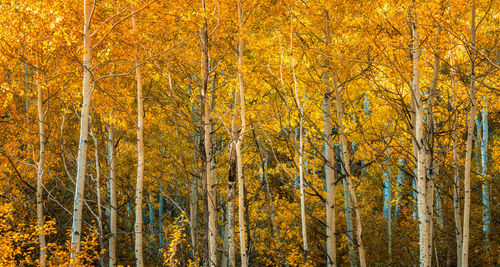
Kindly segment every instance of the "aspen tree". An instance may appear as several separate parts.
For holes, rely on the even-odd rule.
[[[308,252],[307,227],[306,215],[305,202],[304,181],[303,166],[303,155],[304,151],[303,146],[304,143],[303,138],[303,108],[300,103],[298,92],[297,80],[295,70],[293,51],[293,16],[291,8],[289,6],[290,12],[290,51],[292,71],[294,86],[295,99],[297,107],[299,114],[299,186],[300,194],[301,216],[301,220],[303,248],[304,261],[307,262]]]
[[[461,266],[462,246],[462,220],[460,208],[460,184],[459,175],[458,140],[458,121],[457,114],[458,110],[457,105],[457,98],[458,82],[456,78],[454,55],[453,48],[450,48],[450,65],[451,71],[450,71],[453,94],[452,104],[453,112],[452,138],[453,140],[453,204],[455,227],[455,232],[457,259],[457,266]]]
[[[332,92],[330,86],[329,67],[328,65],[329,61],[327,57],[326,62],[326,69],[323,73],[323,77],[325,85],[324,102],[324,136],[325,162],[324,166],[325,170],[327,195],[326,204],[326,220],[327,252],[327,266],[337,266],[336,255],[336,238],[335,233],[336,229],[335,212],[335,195],[336,191],[335,184],[335,171],[333,167],[335,163],[332,132],[332,119],[331,108]],[[332,43],[330,34],[329,19],[329,13],[327,10],[323,10],[325,23],[325,32],[326,48]]]
[[[108,125],[108,153],[109,175],[109,182],[108,186],[109,190],[109,223],[110,233],[108,249],[109,265],[111,267],[117,266],[116,255],[117,224],[117,202],[116,179],[116,164],[115,135],[115,131],[113,125]]]
[[[211,119],[211,111],[208,90],[208,85],[210,77],[210,56],[209,51],[208,24],[206,6],[205,0],[202,0],[203,24],[199,34],[201,45],[202,58],[201,59],[201,103],[200,107],[201,111],[202,132],[203,138],[200,144],[203,174],[203,188],[206,207],[205,215],[207,219],[206,221],[208,224],[207,235],[208,247],[206,253],[208,253],[208,266],[217,266],[217,230],[216,197],[214,179],[213,180],[211,169],[211,159],[212,155],[211,146],[211,133],[210,129]]]
[[[239,216],[240,247],[241,262],[241,266],[248,266],[248,261],[247,248],[245,234],[245,209],[246,205],[245,192],[245,179],[243,171],[243,165],[241,148],[244,137],[246,133],[245,101],[245,97],[243,73],[243,57],[244,50],[243,29],[244,17],[242,2],[239,0],[237,4],[238,12],[238,70],[239,98],[239,104],[240,124],[241,128],[237,137],[236,147],[236,151],[237,172],[238,180]]]
[[[93,6],[92,1],[88,0],[84,0],[83,3],[84,10],[83,49],[83,82],[82,91],[83,101],[81,110],[80,125],[80,133],[77,166],[76,184],[74,201],[71,246],[71,260],[70,265],[75,266],[77,263],[77,258],[80,251],[81,243],[80,244],[81,235],[82,213],[86,171],[88,134],[89,114],[92,91],[91,84],[91,70],[92,66],[91,47],[91,23],[92,15],[91,11]]]
[[[44,187],[43,184],[43,175],[45,171],[45,149],[47,138],[45,128],[45,118],[47,111],[43,106],[43,89],[41,85],[39,80],[40,72],[37,67],[36,76],[36,85],[38,94],[37,99],[38,118],[39,130],[39,159],[37,169],[36,203],[37,217],[38,227],[40,232],[39,235],[40,257],[40,266],[44,267],[47,266],[47,248],[45,235],[43,229],[45,222],[43,208],[44,203],[43,196]]]
[[[475,2],[473,0],[471,6],[471,25],[470,27],[471,37],[469,54],[470,64],[470,96],[469,94],[470,102],[470,111],[468,121],[465,161],[464,178],[464,202],[463,225],[462,254],[461,259],[463,267],[468,266],[469,250],[469,242],[470,234],[469,225],[470,219],[471,197],[470,178],[471,180],[472,151],[473,147],[472,140],[474,132],[476,111],[475,82],[475,40],[476,36],[475,13]]]
[[[428,220],[427,224],[428,240],[428,258],[427,260],[430,266],[432,263],[433,228],[434,206],[434,193],[435,189],[434,180],[435,177],[434,164],[434,99],[436,92],[439,77],[440,65],[440,60],[436,51],[434,57],[434,69],[432,82],[428,92],[427,107],[427,145],[425,150],[427,174],[427,200]],[[439,40],[440,27],[438,24],[436,35],[436,46]]]
[[[357,199],[352,182],[352,176],[350,164],[350,158],[347,138],[345,133],[345,129],[343,120],[343,105],[341,96],[339,90],[335,73],[333,76],[333,86],[335,94],[335,98],[337,110],[337,123],[339,127],[339,132],[341,141],[342,155],[342,159],[343,167],[345,171],[346,179],[348,190],[350,196],[350,200],[352,204],[356,226],[356,236],[358,244],[358,250],[360,265],[362,267],[368,266],[366,264],[364,245],[362,238],[362,226],[361,217],[360,213]]]
[[[490,205],[490,192],[489,194],[490,183],[488,177],[488,138],[489,133],[488,116],[488,100],[486,96],[484,98],[485,103],[481,112],[482,114],[482,127],[481,150],[481,158],[482,172],[481,174],[483,178],[482,192],[483,212],[483,230],[485,234],[485,243],[484,248],[488,258],[488,263],[492,265],[492,259],[490,249],[490,238],[491,234],[490,225],[491,212]]]
[[[412,106],[415,114],[413,128],[414,126],[414,155],[416,159],[416,178],[417,184],[416,188],[417,194],[418,219],[419,225],[420,266],[426,267],[430,266],[428,262],[429,259],[428,254],[428,226],[427,198],[426,175],[426,167],[425,150],[423,138],[424,129],[423,122],[424,118],[423,109],[423,103],[421,98],[421,94],[419,86],[420,80],[420,48],[419,39],[415,1],[413,1],[410,13],[410,23],[412,38],[412,50],[413,56],[412,60],[413,66],[413,76],[411,89],[412,99]]]
[[[136,40],[135,47],[135,63],[136,77],[137,99],[137,144],[138,158],[137,173],[135,195],[135,223],[134,227],[135,235],[135,250],[136,266],[144,266],[143,245],[143,213],[142,211],[143,195],[144,159],[144,139],[143,135],[144,115],[142,84],[142,76],[139,64],[139,42]],[[138,39],[138,34],[135,13],[132,17],[132,23],[133,31]],[[134,12],[133,7],[131,12]]]

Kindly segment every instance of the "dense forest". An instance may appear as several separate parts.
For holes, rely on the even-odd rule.
[[[426,266],[500,266],[500,96],[500,0],[407,0],[267,0],[0,0],[0,266]]]

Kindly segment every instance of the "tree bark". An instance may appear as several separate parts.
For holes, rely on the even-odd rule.
[[[433,233],[434,202],[434,190],[435,192],[434,180],[434,113],[433,115],[434,98],[436,91],[439,76],[440,66],[439,57],[437,53],[434,54],[434,68],[433,79],[429,91],[427,103],[427,149],[425,150],[426,156],[427,180],[428,181],[427,188],[427,205],[428,217],[429,219],[427,224],[428,238],[428,256],[427,262],[432,266],[432,255]],[[440,31],[440,27],[438,24],[436,35],[436,44],[439,40],[438,38]]]
[[[452,136],[453,142],[453,185],[454,183],[453,205],[455,225],[456,246],[457,258],[457,266],[461,266],[462,246],[462,221],[460,207],[460,186],[459,171],[458,138],[458,121],[457,114],[458,110],[457,107],[457,97],[456,93],[458,89],[458,83],[456,78],[454,56],[453,49],[450,49],[450,64],[451,72],[450,70],[451,77],[453,96],[452,104],[453,112],[453,132]]]
[[[110,217],[110,226],[109,248],[108,246],[109,254],[109,266],[113,267],[117,266],[116,255],[116,248],[117,226],[117,203],[116,180],[116,169],[115,156],[116,158],[115,143],[114,130],[113,126],[109,125],[108,128],[108,148],[109,172],[109,196],[110,206],[109,211]]]
[[[245,235],[246,231],[245,224],[246,219],[245,218],[246,196],[245,191],[245,179],[243,171],[243,165],[241,148],[244,137],[246,133],[245,101],[245,99],[243,72],[244,43],[243,36],[243,29],[244,17],[242,2],[238,1],[237,5],[238,11],[238,64],[239,102],[239,111],[241,128],[238,135],[238,139],[236,143],[236,155],[238,183],[239,209],[239,221],[240,243],[241,266],[248,266],[248,261],[247,248]]]
[[[333,167],[335,163],[334,153],[333,146],[334,148],[332,133],[331,95],[332,94],[330,85],[329,68],[329,61],[327,57],[326,62],[326,71],[323,72],[325,86],[324,103],[324,137],[325,161],[324,165],[325,171],[327,196],[326,203],[326,225],[327,247],[327,266],[337,266],[336,253],[336,238],[335,233],[336,229],[335,210],[335,194],[336,190],[335,185],[335,171]],[[329,23],[329,11],[324,10],[326,46],[330,45],[331,41]]]
[[[190,205],[190,222],[191,220],[190,230],[192,253],[193,258],[196,259],[198,251],[198,205],[199,195],[198,190],[199,186],[198,181],[198,177],[195,175],[191,175],[190,188],[191,186]],[[196,144],[200,141],[197,135],[196,130],[192,141]],[[196,149],[193,153],[194,160],[198,159],[197,158]],[[197,120],[194,122],[196,123],[199,121]]]
[[[91,127],[90,134],[94,142],[94,154],[95,160],[96,182],[96,186],[97,208],[97,213],[98,233],[98,237],[100,252],[102,252],[105,250],[104,239],[103,227],[102,218],[103,220],[102,211],[102,204],[100,190],[100,169],[99,160],[98,141],[93,132]],[[104,261],[104,254],[99,253],[99,259],[100,265],[103,267],[105,266]]]
[[[236,246],[235,248],[234,223],[234,210],[235,190],[236,178],[237,174],[236,141],[236,135],[234,132],[234,126],[232,132],[232,140],[230,156],[229,160],[228,193],[228,214],[227,218],[228,224],[228,252],[229,266],[234,267],[236,266],[236,259],[235,254]],[[234,114],[233,116],[233,122],[234,120]]]
[[[204,155],[202,156],[204,179],[204,186],[206,209],[206,216],[208,224],[207,232],[208,244],[208,266],[217,266],[217,223],[215,188],[214,180],[211,174],[211,159],[212,155],[211,150],[211,140],[210,121],[211,111],[208,93],[208,86],[210,75],[210,63],[208,32],[208,22],[206,18],[207,13],[206,11],[205,0],[201,0],[204,17],[205,15],[203,25],[200,31],[200,38],[202,55],[201,64],[201,104],[200,106],[201,110],[203,134],[203,144],[202,152]]]
[[[84,21],[83,40],[84,44],[83,53],[83,81],[82,92],[83,100],[81,112],[79,148],[78,153],[76,183],[73,214],[72,229],[70,265],[74,266],[77,265],[77,260],[81,245],[80,241],[81,237],[82,212],[83,204],[87,155],[88,132],[89,118],[89,113],[92,90],[90,82],[91,82],[91,27],[91,13],[92,1],[88,0],[84,0]]]
[[[144,113],[142,87],[142,77],[139,62],[139,43],[138,40],[135,44],[136,82],[137,90],[137,139],[138,161],[135,197],[135,224],[134,228],[135,232],[135,248],[136,266],[144,266],[143,247],[143,212],[142,208],[143,200],[143,188],[144,166],[144,149],[143,126]],[[135,13],[132,17],[132,23],[133,29],[138,39],[138,34],[136,24]]]
[[[430,266],[428,254],[429,254],[428,235],[428,219],[427,204],[426,169],[425,149],[423,137],[424,129],[423,124],[424,116],[423,105],[419,86],[420,78],[420,71],[419,67],[420,55],[419,38],[417,28],[417,21],[415,7],[412,5],[411,28],[412,37],[413,67],[413,77],[412,86],[413,106],[415,110],[415,118],[414,131],[416,150],[416,154],[415,155],[417,164],[416,168],[417,190],[417,202],[418,210],[419,230],[420,252],[420,266],[426,267]]]
[[[337,109],[337,119],[339,127],[339,132],[341,140],[342,152],[343,167],[345,171],[347,185],[354,214],[356,226],[356,235],[358,243],[358,249],[360,264],[361,267],[366,267],[366,262],[364,244],[362,238],[362,224],[357,199],[352,182],[352,177],[350,165],[350,155],[349,155],[347,138],[345,134],[345,129],[343,121],[343,105],[336,79],[335,75],[332,75],[334,88],[336,105]]]
[[[39,158],[37,170],[36,204],[37,214],[37,221],[39,230],[39,234],[38,236],[39,240],[40,252],[40,266],[44,267],[47,266],[47,249],[44,228],[45,221],[44,217],[43,206],[44,202],[43,197],[43,192],[44,188],[43,183],[43,176],[45,169],[45,147],[46,143],[45,122],[45,117],[46,111],[43,106],[43,92],[42,87],[39,80],[39,70],[37,67],[36,76],[36,84],[38,93],[37,100],[38,115],[39,131]]]
[[[307,226],[305,206],[304,180],[303,169],[303,108],[300,103],[298,92],[294,61],[293,50],[293,16],[290,8],[290,49],[292,72],[294,84],[295,99],[299,116],[299,178],[300,201],[301,209],[301,222],[302,228],[303,250],[304,261],[307,262],[308,254]]]
[[[469,248],[469,233],[470,211],[471,201],[470,182],[472,159],[472,151],[473,147],[472,142],[475,124],[476,105],[475,90],[474,84],[475,82],[475,54],[474,50],[475,44],[475,4],[473,0],[471,8],[471,46],[469,54],[470,58],[470,68],[471,72],[470,77],[470,100],[471,104],[468,122],[468,126],[466,148],[466,154],[464,176],[464,205],[463,228],[462,261],[462,266],[468,266]]]

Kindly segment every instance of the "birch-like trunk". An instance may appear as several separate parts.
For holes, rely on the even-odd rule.
[[[198,251],[198,205],[199,195],[198,190],[199,186],[198,181],[198,177],[195,175],[191,175],[190,188],[191,192],[190,197],[190,222],[191,220],[190,231],[192,254],[193,258],[196,259]],[[195,130],[193,141],[195,145],[200,141]],[[193,152],[194,156],[193,157],[196,162],[197,158],[197,155],[196,150]],[[197,121],[194,122],[197,123]],[[162,218],[162,216],[159,217]]]
[[[248,218],[245,218],[246,197],[245,190],[245,182],[243,170],[243,165],[241,148],[246,130],[245,103],[245,97],[243,73],[243,56],[244,51],[243,28],[244,19],[242,2],[238,0],[237,8],[238,6],[238,70],[239,96],[239,100],[238,107],[239,105],[240,123],[241,126],[236,144],[236,158],[237,166],[238,186],[239,208],[239,221],[240,243],[241,266],[246,267],[248,264],[247,248],[245,234],[246,232],[245,223]]]
[[[299,118],[299,177],[300,202],[301,208],[301,224],[302,228],[303,250],[304,261],[307,261],[308,253],[307,228],[305,205],[304,181],[303,168],[303,108],[300,103],[298,92],[298,88],[295,70],[293,51],[293,16],[290,8],[290,51],[292,71],[294,85],[295,99],[297,107]]]
[[[84,44],[83,51],[83,81],[82,92],[83,100],[81,112],[79,147],[78,151],[76,183],[73,214],[71,246],[71,258],[70,265],[75,266],[77,263],[77,258],[80,251],[81,243],[80,244],[81,234],[82,215],[84,192],[86,167],[87,159],[88,128],[89,122],[89,114],[92,90],[91,85],[91,31],[90,27],[91,23],[91,19],[92,1],[88,0],[84,0],[84,21],[83,40]]]
[[[98,143],[97,139],[94,134],[91,126],[90,133],[94,143],[95,170],[96,172],[96,185],[97,207],[97,212],[98,234],[98,238],[100,251],[102,252],[105,250],[104,239],[103,228],[102,203],[100,189],[100,171],[99,158]],[[104,261],[104,254],[100,254],[99,259],[100,265],[103,267],[105,266]]]
[[[352,220],[352,215],[350,203],[350,195],[347,184],[346,179],[342,179],[342,183],[344,192],[344,209],[346,221],[346,225],[348,249],[349,253],[350,266],[356,266],[356,257],[354,249],[353,227]],[[345,175],[345,171],[341,166],[341,172],[344,176]]]
[[[457,97],[456,93],[458,89],[458,84],[455,69],[455,65],[453,49],[450,49],[450,71],[453,93],[452,105],[453,111],[453,127],[452,131],[453,147],[453,182],[454,186],[453,199],[453,205],[455,225],[455,232],[457,259],[457,266],[461,266],[462,246],[462,220],[460,208],[460,186],[459,171],[458,138],[458,121],[457,114],[458,110],[457,105]]]
[[[360,264],[361,267],[366,267],[366,262],[364,244],[362,238],[362,227],[361,216],[359,210],[357,199],[352,182],[352,177],[350,165],[350,158],[348,144],[343,121],[343,105],[336,79],[335,75],[332,75],[333,81],[333,85],[335,94],[335,98],[337,110],[337,120],[339,128],[339,132],[341,140],[342,152],[342,156],[343,166],[345,170],[346,180],[352,206],[354,214],[356,226],[356,236],[358,243],[358,249]]]
[[[191,221],[190,230],[191,243],[192,251],[192,255],[193,259],[197,260],[198,246],[198,211],[199,189],[199,183],[198,178],[194,173],[190,178],[190,223]],[[199,120],[197,111],[191,103],[191,108],[194,114],[194,124],[198,126]],[[196,129],[193,132],[193,142],[195,145],[199,145],[200,139]],[[199,156],[195,148],[193,151],[193,166],[196,166]],[[190,96],[192,96],[190,89],[189,91]],[[163,237],[163,234],[159,235]],[[162,212],[162,209],[159,210]],[[159,217],[162,218],[162,216]]]
[[[38,115],[39,131],[39,158],[37,170],[36,204],[37,216],[37,220],[39,231],[40,260],[40,266],[44,267],[47,266],[47,249],[45,235],[43,228],[45,223],[43,208],[44,201],[43,200],[43,192],[44,188],[43,183],[43,176],[45,169],[45,146],[46,142],[45,123],[45,117],[46,111],[43,106],[43,94],[42,87],[39,80],[39,71],[37,68],[36,75],[36,84],[38,93],[37,100]]]
[[[113,267],[117,266],[116,257],[116,249],[117,227],[117,203],[116,180],[116,170],[115,155],[116,157],[114,130],[113,126],[109,125],[108,128],[108,149],[109,171],[109,199],[110,205],[109,212],[110,220],[109,224],[110,229],[109,244],[108,251],[109,249],[109,266]]]
[[[482,192],[483,214],[483,231],[485,235],[485,252],[487,253],[488,263],[492,265],[492,261],[490,253],[490,237],[491,233],[490,226],[491,211],[490,206],[489,183],[488,174],[488,153],[487,155],[488,143],[489,128],[488,121],[488,101],[485,95],[484,99],[485,103],[482,112],[482,127],[481,150],[481,155],[482,175],[483,179]]]
[[[420,79],[420,71],[419,66],[420,62],[420,54],[419,37],[417,29],[417,21],[415,9],[413,10],[411,20],[412,45],[413,59],[413,78],[411,91],[412,91],[413,104],[415,116],[414,131],[415,144],[416,152],[415,156],[416,160],[417,198],[418,216],[419,224],[420,266],[426,267],[430,266],[429,261],[428,226],[427,197],[426,176],[426,166],[425,149],[423,137],[424,129],[423,123],[424,119],[424,112],[419,85]]]
[[[227,218],[228,222],[228,254],[229,264],[228,266],[232,267],[236,267],[236,256],[235,233],[235,226],[234,222],[235,210],[234,206],[235,196],[236,191],[235,184],[236,177],[234,177],[229,181],[228,190],[228,214]],[[232,175],[236,176],[236,170],[233,170],[234,173]],[[236,153],[234,149],[234,154]],[[232,167],[236,169],[235,166]]]
[[[475,90],[475,50],[474,52],[475,46],[475,4],[473,0],[471,8],[471,34],[470,63],[470,100],[471,106],[468,121],[468,126],[466,146],[466,152],[464,176],[464,204],[463,227],[462,262],[462,266],[468,266],[469,248],[469,232],[470,212],[471,202],[470,181],[471,177],[472,151],[473,147],[472,142],[475,124],[476,105]]]
[[[144,266],[143,247],[143,212],[142,208],[143,200],[143,188],[144,166],[144,149],[143,126],[144,113],[142,87],[142,79],[141,70],[139,64],[139,43],[135,42],[135,47],[136,79],[137,93],[137,142],[138,160],[135,199],[135,223],[134,227],[135,235],[135,248],[136,266]],[[137,33],[138,35],[136,24],[135,13],[132,17],[132,28],[138,39]]]
[[[328,70],[330,66],[327,66],[329,62],[327,58],[326,63],[326,71],[323,72],[323,77],[325,86],[324,103],[324,145],[325,161],[324,166],[325,170],[327,198],[326,201],[326,213],[327,261],[327,266],[337,266],[336,255],[336,238],[335,233],[336,229],[335,212],[335,194],[336,190],[335,185],[335,171],[333,167],[335,163],[334,153],[333,146],[334,148],[332,133],[331,94],[329,71]],[[329,25],[329,12],[324,9],[325,29],[325,37],[327,46],[331,44],[330,30]]]
[[[228,226],[228,250],[229,266],[234,267],[236,266],[236,259],[235,252],[236,248],[235,243],[235,231],[234,218],[235,214],[234,205],[235,198],[238,169],[236,149],[237,144],[238,140],[238,135],[236,132],[236,125],[238,113],[238,105],[240,96],[239,96],[238,92],[235,92],[234,97],[234,102],[232,118],[231,129],[230,133],[231,141],[229,160],[228,181],[228,214],[227,218]]]
[[[228,252],[229,266],[234,267],[236,266],[236,260],[235,251],[236,249],[234,232],[235,228],[234,221],[234,212],[235,190],[237,174],[236,139],[235,127],[234,127],[236,112],[236,110],[233,115],[233,124],[231,134],[232,141],[231,142],[231,148],[229,160],[228,183],[228,210],[227,214],[228,232]]]
[[[434,179],[435,174],[434,167],[434,115],[433,111],[434,105],[434,100],[439,76],[440,66],[440,60],[437,52],[434,56],[434,68],[433,79],[429,91],[427,103],[427,149],[425,150],[426,156],[427,180],[428,181],[427,188],[427,199],[428,221],[427,225],[428,237],[428,256],[427,262],[432,266],[432,255],[433,233],[434,202],[434,190],[435,192]],[[440,31],[440,27],[438,24],[437,28],[436,39],[436,44],[439,40],[438,38]]]
[[[203,25],[200,31],[200,37],[202,57],[201,62],[201,105],[203,133],[203,144],[202,153],[205,153],[202,157],[204,178],[204,188],[206,208],[206,216],[208,224],[207,234],[208,242],[208,266],[217,266],[217,222],[215,185],[211,170],[211,159],[212,155],[211,150],[211,132],[210,121],[211,111],[208,93],[208,86],[210,75],[210,63],[208,32],[208,23],[206,17],[207,13],[206,11],[205,0],[202,0],[203,15],[205,16]]]

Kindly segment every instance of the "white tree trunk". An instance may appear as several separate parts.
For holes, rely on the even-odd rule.
[[[339,132],[341,140],[343,166],[345,170],[346,174],[346,180],[352,206],[354,214],[356,226],[356,235],[358,243],[358,249],[360,264],[361,267],[366,267],[366,262],[364,244],[362,238],[362,227],[361,216],[359,210],[357,199],[352,182],[352,176],[350,166],[350,155],[349,155],[347,138],[345,134],[345,128],[343,122],[343,105],[336,79],[335,75],[333,75],[333,81],[337,111],[337,117],[339,128]]]
[[[77,263],[77,258],[80,251],[81,243],[80,244],[81,235],[82,213],[84,193],[86,167],[87,159],[88,128],[89,120],[89,113],[92,90],[90,82],[91,82],[91,31],[90,27],[91,23],[91,13],[92,1],[88,0],[84,0],[84,22],[83,39],[84,43],[83,54],[83,81],[82,92],[83,100],[81,112],[80,131],[79,146],[78,153],[76,183],[73,214],[71,246],[71,260],[70,265],[75,266]]]
[[[352,216],[350,202],[350,195],[346,180],[347,179],[342,179],[344,194],[344,207],[346,222],[347,239],[348,247],[349,254],[350,266],[357,266],[356,261],[356,257],[354,249],[354,245]],[[345,175],[345,171],[341,166],[342,170],[342,174]]]
[[[423,105],[419,86],[420,78],[420,72],[419,67],[420,55],[419,38],[417,28],[416,13],[414,9],[412,12],[411,23],[413,62],[413,76],[412,87],[413,105],[415,112],[415,116],[414,133],[416,152],[415,156],[417,165],[416,167],[417,191],[417,200],[419,227],[420,255],[420,266],[426,267],[430,266],[428,254],[429,254],[428,239],[428,219],[427,204],[426,169],[425,147],[423,137],[424,129],[423,122],[424,118]]]
[[[195,260],[197,258],[198,248],[198,213],[199,187],[199,183],[197,175],[191,175],[190,186],[191,193],[190,196],[190,223],[191,221],[190,230],[191,243],[192,251],[192,255]],[[193,144],[199,147],[200,138],[196,130],[193,130]],[[196,149],[194,149],[193,154],[193,166],[196,166],[199,156]],[[194,121],[195,125],[198,125],[199,121],[198,115],[196,110],[191,103],[191,109],[195,115],[195,119]],[[191,91],[189,91],[191,97]],[[161,213],[163,211],[160,209]],[[162,216],[159,217],[162,218]]]
[[[236,267],[236,252],[235,237],[234,212],[235,211],[234,207],[235,193],[235,181],[229,181],[229,185],[228,209],[228,252],[229,266],[234,267]]]
[[[326,61],[326,69],[323,73],[324,81],[326,90],[324,96],[324,132],[323,136],[324,140],[325,160],[324,166],[325,172],[327,196],[326,203],[326,213],[327,259],[327,266],[337,266],[336,253],[336,238],[335,233],[336,229],[335,210],[335,194],[336,190],[335,185],[335,169],[334,171],[335,160],[334,156],[332,131],[331,96],[332,92],[330,86],[329,70],[328,59]],[[328,11],[324,10],[325,30],[325,37],[327,45],[331,44],[331,41],[329,25],[329,15]]]
[[[427,225],[428,237],[428,260],[429,265],[432,265],[432,251],[433,239],[434,195],[435,188],[434,183],[434,175],[435,177],[434,168],[434,113],[433,115],[434,98],[436,91],[439,76],[440,66],[440,61],[439,56],[435,53],[434,60],[434,68],[433,79],[429,90],[429,94],[427,102],[427,130],[428,128],[427,137],[427,149],[425,150],[426,156],[427,180],[428,181],[427,188],[427,199],[428,221]],[[439,40],[438,38],[440,31],[440,27],[438,24],[437,28],[436,39],[436,44]]]
[[[43,176],[45,168],[45,146],[46,142],[45,123],[45,117],[46,111],[43,107],[43,94],[42,87],[39,80],[39,71],[37,68],[36,79],[36,84],[38,93],[37,102],[38,113],[39,131],[39,158],[37,170],[36,204],[37,214],[37,219],[39,231],[40,261],[40,266],[44,267],[47,266],[47,251],[45,235],[43,229],[45,222],[43,210],[43,192],[44,188],[43,183]]]
[[[469,248],[469,233],[470,211],[471,201],[470,182],[472,159],[472,151],[473,147],[472,142],[475,124],[476,106],[475,90],[474,86],[475,78],[475,62],[474,64],[475,55],[474,48],[470,48],[470,55],[471,73],[470,82],[470,98],[471,106],[469,115],[466,148],[466,152],[464,176],[464,205],[463,228],[462,261],[462,266],[468,266]],[[471,18],[471,47],[475,47],[475,5],[474,0],[472,1]]]
[[[211,120],[210,122],[211,111],[208,93],[208,85],[210,76],[209,61],[210,63],[208,32],[208,23],[205,16],[203,25],[200,31],[200,38],[202,54],[201,65],[201,83],[201,102],[203,130],[203,151],[204,155],[202,157],[203,161],[204,183],[204,192],[206,192],[206,200],[207,212],[206,216],[208,223],[208,265],[211,266],[217,266],[217,222],[215,182],[212,176],[211,167],[211,159],[212,155],[211,150]],[[204,16],[208,15],[206,11],[205,0],[201,0]]]
[[[96,181],[96,185],[97,207],[97,211],[98,235],[99,247],[101,252],[105,250],[104,243],[103,231],[103,227],[102,218],[103,220],[102,211],[102,204],[100,190],[100,171],[99,158],[98,143],[97,139],[94,134],[91,126],[90,134],[94,142],[94,153],[95,161]],[[99,259],[101,267],[104,267],[104,254],[100,254]]]
[[[137,173],[135,197],[135,223],[134,227],[135,235],[135,248],[136,266],[144,266],[143,247],[143,214],[142,210],[143,198],[143,188],[144,166],[144,150],[143,127],[144,111],[142,89],[142,77],[139,65],[139,43],[135,42],[135,47],[136,77],[137,95],[137,142],[138,160]],[[137,32],[135,14],[132,17],[132,23],[133,29],[138,39]]]
[[[116,257],[116,249],[117,227],[117,203],[116,180],[116,167],[115,158],[116,154],[115,149],[115,142],[114,131],[113,126],[109,125],[108,128],[108,149],[109,171],[109,197],[110,205],[109,209],[110,219],[110,226],[109,248],[108,246],[109,254],[109,266],[113,267],[117,266]]]
[[[241,148],[246,131],[245,102],[245,97],[243,73],[244,42],[243,37],[243,29],[244,17],[242,2],[238,0],[238,65],[239,101],[239,110],[241,127],[236,145],[236,155],[238,183],[239,187],[238,193],[239,199],[239,221],[240,243],[241,266],[248,266],[248,261],[247,248],[245,234],[246,233],[245,222],[247,218],[245,218],[245,208],[246,204],[245,193],[245,179],[243,171],[243,164]]]
[[[453,142],[453,180],[454,184],[453,205],[454,212],[455,228],[457,260],[457,266],[461,266],[462,240],[462,221],[460,209],[460,182],[459,175],[458,140],[458,123],[457,112],[458,112],[457,105],[457,97],[456,93],[458,89],[458,83],[456,79],[456,75],[454,57],[453,49],[450,49],[450,72],[452,85],[453,97],[452,105],[453,111],[453,132],[452,136]]]
[[[304,179],[303,170],[303,108],[300,103],[298,92],[294,61],[293,50],[293,18],[291,8],[290,11],[290,49],[292,72],[293,76],[295,97],[298,113],[299,111],[299,176],[300,203],[301,207],[301,218],[304,260],[307,261],[308,253],[307,227],[305,207]]]

